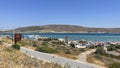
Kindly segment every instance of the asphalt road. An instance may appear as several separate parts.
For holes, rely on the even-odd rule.
[[[64,65],[69,64],[71,68],[101,68],[94,65],[90,64],[89,64],[75,60],[73,60],[61,57],[50,54],[46,53],[38,52],[27,48],[21,47],[20,51],[30,56],[32,56],[46,61],[56,63],[62,65]],[[9,48],[11,45],[11,44],[4,43],[5,46],[6,44]]]

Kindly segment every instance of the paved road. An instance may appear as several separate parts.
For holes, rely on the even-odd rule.
[[[32,56],[37,57],[35,58],[39,58],[46,61],[51,62],[57,63],[63,65],[68,64],[72,67],[70,68],[101,68],[94,65],[89,64],[78,61],[73,60],[61,57],[49,54],[35,51],[27,48],[21,47],[21,50],[19,50],[26,54]],[[4,43],[4,45],[6,45],[10,47],[12,45],[10,44]]]

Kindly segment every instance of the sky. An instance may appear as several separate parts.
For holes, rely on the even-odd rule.
[[[49,25],[50,24],[61,24],[76,25],[90,27],[98,27],[115,28],[119,28],[120,26],[120,0],[0,0],[0,29],[12,29],[20,27],[31,26]]]

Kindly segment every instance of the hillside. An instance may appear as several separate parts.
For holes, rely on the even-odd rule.
[[[5,46],[1,44],[0,45],[0,68],[63,68],[63,67],[55,63],[43,61],[44,60],[39,60],[34,57],[29,57],[31,56],[26,55],[23,53],[12,48],[8,48]]]
[[[72,25],[47,25],[43,26],[33,26],[25,27],[17,28],[16,31],[21,32],[30,32],[28,31],[33,32],[34,30],[34,32],[38,31],[39,32],[108,32],[119,33],[120,32],[120,28],[97,28],[87,27]]]

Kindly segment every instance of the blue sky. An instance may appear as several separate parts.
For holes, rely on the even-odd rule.
[[[64,24],[77,25],[91,27],[105,27],[109,28],[120,27],[120,0],[0,0],[0,29],[13,29],[19,27],[28,26],[32,26],[36,25],[37,26],[41,25],[56,24]]]

